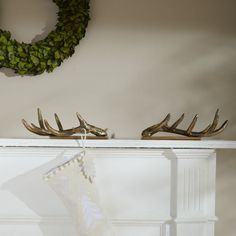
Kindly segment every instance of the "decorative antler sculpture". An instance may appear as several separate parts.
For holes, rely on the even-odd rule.
[[[38,117],[39,127],[33,124],[34,123],[28,124],[23,118],[22,121],[23,125],[31,132],[36,134],[38,135],[56,137],[62,137],[60,138],[70,137],[75,134],[86,134],[90,133],[96,136],[97,137],[107,137],[107,131],[106,129],[102,129],[95,126],[89,124],[83,119],[79,113],[75,113],[80,123],[81,124],[77,127],[69,129],[63,129],[63,127],[59,118],[57,114],[53,115],[55,116],[55,120],[57,124],[58,128],[58,130],[53,128],[49,124],[47,120],[43,118],[42,114],[40,109],[38,107],[37,113],[38,111]]]
[[[143,130],[142,135],[143,138],[148,138],[159,132],[167,132],[185,136],[195,138],[208,137],[216,135],[224,131],[228,124],[228,120],[226,120],[217,130],[217,126],[219,121],[219,110],[217,110],[213,121],[212,124],[208,125],[205,129],[199,132],[193,131],[193,129],[198,119],[198,115],[195,116],[192,121],[188,128],[185,130],[177,128],[178,125],[182,122],[184,118],[184,114],[175,122],[171,125],[167,125],[170,120],[170,114],[167,115],[164,120],[157,124],[147,128],[147,129]]]

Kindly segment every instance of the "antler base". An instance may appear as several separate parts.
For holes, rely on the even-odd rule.
[[[140,139],[145,140],[195,140],[197,141],[202,139],[199,137],[193,137],[177,136],[152,136],[150,137],[143,137]]]
[[[53,139],[65,139],[74,140],[78,140],[82,139],[81,136],[65,136],[61,137],[55,136],[51,136],[48,138]],[[102,139],[100,140],[109,139],[109,137],[107,136],[86,136],[86,139],[91,140],[95,140]]]

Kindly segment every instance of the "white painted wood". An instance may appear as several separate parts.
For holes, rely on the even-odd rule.
[[[218,140],[206,140],[208,139],[198,141],[196,140],[193,141],[189,140],[125,140],[109,139],[107,140],[86,140],[85,145],[86,147],[97,148],[159,148],[157,149],[165,148],[198,149],[236,149],[236,141]],[[0,139],[0,147],[60,147],[72,147],[76,148],[82,145],[80,140],[71,140],[55,139],[39,138],[37,139]]]
[[[88,140],[89,152],[95,159],[97,178],[97,184],[103,206],[114,225],[118,236],[144,236],[214,236],[214,224],[217,219],[215,215],[215,177],[216,159],[215,148],[235,148],[235,142],[221,141],[163,141],[135,141],[129,140],[123,148],[120,144],[125,144],[126,140]],[[71,220],[64,206],[56,195],[42,179],[42,175],[55,166],[68,159],[81,150],[75,140],[47,140],[37,139],[31,140],[7,139],[0,140],[0,236],[63,236],[67,235],[76,236]]]

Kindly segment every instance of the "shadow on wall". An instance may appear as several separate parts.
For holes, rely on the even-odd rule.
[[[169,0],[165,1],[161,0],[149,0],[145,1],[141,0],[122,0],[118,1],[114,0],[101,0],[92,2],[92,19],[94,23],[98,20],[103,22],[104,26],[119,27],[123,29],[127,28],[144,30],[149,27],[157,27],[156,30],[171,30],[175,31],[182,30],[205,30],[209,32],[227,33],[231,33],[235,34],[235,28],[233,22],[235,22],[235,12],[236,2],[233,0],[226,0],[223,5],[221,0],[209,0],[201,1],[193,0],[195,1],[181,0],[177,1],[173,0]]]
[[[217,205],[216,214],[218,218],[219,216],[219,220],[216,224],[216,228],[217,236],[227,235],[234,236],[236,231],[235,218],[235,210],[233,206],[235,202],[236,193],[232,187],[236,185],[235,169],[236,169],[236,162],[235,160],[236,154],[235,150],[229,150],[225,151],[221,150],[216,154],[218,155],[217,162],[217,182],[216,207]]]
[[[2,0],[0,3],[0,28],[6,30],[10,30],[14,39],[15,37],[19,42],[23,41],[25,42],[34,43],[45,38],[54,28],[56,23],[56,12],[57,8],[55,4],[51,1],[45,0],[30,0],[32,1],[24,0],[19,1],[11,0]],[[19,76],[13,72],[13,70],[5,68],[1,68],[0,72],[4,73],[8,77],[14,77]],[[34,36],[32,35],[31,30],[35,31],[35,28],[38,29],[38,34]],[[24,33],[25,29],[29,29],[29,36]],[[44,25],[41,29],[39,25]],[[8,28],[10,25],[10,29]],[[12,30],[12,26],[14,29]]]
[[[60,155],[53,160],[45,164],[22,175],[16,177],[8,181],[1,186],[1,189],[5,190],[13,194],[17,198],[21,201],[38,216],[42,218],[42,223],[39,223],[39,227],[42,233],[42,235],[47,236],[55,235],[62,236],[68,235],[75,236],[75,228],[72,223],[66,222],[62,220],[53,217],[64,216],[66,211],[67,211],[61,201],[58,197],[57,194],[52,191],[48,185],[43,179],[43,175],[56,166],[61,164],[65,162],[64,153],[63,151]],[[47,222],[48,217],[51,218],[52,216],[52,221]],[[45,196],[47,199],[43,200]],[[57,212],[57,214],[54,213]]]
[[[139,127],[142,122],[144,127],[156,123],[168,112],[179,115],[181,111],[191,115],[193,111],[200,114],[199,124],[205,126],[200,120],[211,121],[215,111],[218,107],[222,111],[221,118],[230,120],[230,128],[217,138],[228,138],[232,139],[236,137],[236,113],[235,108],[236,70],[235,64],[236,58],[236,32],[235,27],[236,17],[234,12],[236,2],[232,0],[220,1],[222,0],[190,1],[184,0],[176,1],[172,0],[166,1],[154,0],[142,1],[144,0],[115,1],[101,0],[92,3],[92,21],[89,29],[98,26],[106,32],[117,31],[116,36],[112,42],[115,49],[123,38],[131,36],[131,31],[137,33],[137,38],[132,38],[137,50],[130,50],[131,54],[135,52],[137,65],[141,60],[137,51],[143,51],[144,43],[139,46],[139,42],[144,39],[143,34],[149,34],[149,41],[157,31],[165,36],[157,38],[155,47],[143,61],[145,68],[145,73],[139,74],[137,79],[124,82],[123,90],[113,89],[112,99],[107,100],[108,106],[115,106],[117,113],[128,119],[133,116],[133,127]],[[134,133],[131,127],[126,127],[126,132]],[[122,62],[115,62],[122,67]],[[118,124],[122,117],[117,117]],[[156,55],[161,55],[161,62],[159,59]],[[129,111],[132,105],[132,113]],[[124,53],[124,58],[128,57]],[[155,63],[150,61],[156,61],[156,67]],[[118,80],[123,82],[122,78]]]
[[[118,1],[114,0],[111,1],[105,0],[99,1],[91,1],[91,6],[92,10],[91,15],[92,20],[91,24],[91,28],[98,23],[105,28],[110,27],[119,29],[144,30],[153,27],[157,30],[179,31],[184,30],[197,31],[197,30],[209,32],[235,34],[235,26],[231,23],[235,21],[235,11],[236,3],[234,0],[225,0],[223,5],[221,0],[192,1],[182,0],[177,1],[171,0],[167,1],[155,0],[142,1],[144,0],[122,0]],[[41,18],[33,16],[43,12],[44,18],[43,22],[46,23],[41,30],[42,32],[33,37],[31,42],[35,42],[45,37],[52,30],[55,25],[55,10],[52,6],[53,3],[47,0],[34,0],[29,2],[28,0],[17,1],[11,0],[1,0],[0,17],[0,28],[4,28],[5,24],[8,25],[5,18],[9,18],[3,12],[5,8],[1,6],[14,6],[6,9],[10,14],[14,16],[12,23],[17,26],[17,33],[12,32],[14,36],[20,36],[19,29],[28,28],[28,26],[32,27],[35,22],[36,25]],[[16,76],[11,70],[1,69],[0,71],[4,73],[8,77]],[[31,24],[23,25],[26,21],[25,18]],[[48,8],[48,12],[44,10]]]
[[[167,113],[171,112],[173,116],[171,121],[177,119],[181,112],[185,112],[186,116],[181,126],[186,127],[195,114],[199,114],[199,119],[196,128],[200,130],[206,127],[213,119],[216,109],[220,108],[220,123],[229,120],[229,125],[225,132],[214,138],[232,139],[236,139],[236,112],[235,108],[236,94],[236,67],[234,66],[236,59],[236,52],[232,45],[236,44],[229,39],[229,44],[225,44],[225,39],[211,40],[206,36],[199,37],[194,40],[187,40],[180,45],[176,46],[167,56],[162,58],[161,66],[154,67],[148,66],[147,71],[143,74],[139,74],[136,80],[126,82],[123,90],[113,90],[113,97],[119,99],[115,105],[113,99],[109,100],[108,106],[115,106],[118,113],[130,120],[131,115],[133,120],[132,127],[146,127],[162,120]],[[132,104],[132,112],[130,112],[130,106],[125,106],[130,100]],[[119,111],[121,104],[123,110]],[[169,69],[172,64],[173,70]],[[132,129],[130,133],[135,132]]]

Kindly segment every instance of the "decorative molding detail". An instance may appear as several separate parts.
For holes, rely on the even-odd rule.
[[[211,149],[190,149],[192,150],[186,149],[172,149],[173,152],[176,158],[181,159],[196,159],[205,158],[203,159],[210,158],[215,152],[215,150]]]
[[[203,181],[205,181],[206,172],[203,168],[197,167],[187,167],[183,168],[183,192],[182,207],[182,211],[184,212],[188,211],[195,212],[199,212],[204,209],[202,209],[202,203],[204,191],[203,187]]]
[[[173,219],[170,222],[171,236],[181,236],[189,235],[190,231],[196,229],[196,232],[192,234],[198,236],[200,232],[210,232],[206,235],[200,235],[201,236],[214,236],[214,232],[207,228],[214,228],[214,224],[217,219],[214,214],[215,214],[215,170],[216,157],[215,150],[209,149],[171,149],[165,151],[164,155],[171,161],[171,215]],[[209,192],[209,188],[213,190]]]
[[[129,226],[127,227],[134,226],[151,226],[149,227],[153,226],[162,225],[168,223],[170,220],[170,218],[165,218],[167,219],[150,220],[152,219],[141,219],[143,220],[137,219],[113,219],[111,220],[113,225],[120,226]]]
[[[215,216],[211,216],[213,217],[203,218],[190,218],[192,217],[186,218],[178,218],[174,220],[174,222],[179,223],[202,223],[213,222],[217,222],[218,220],[219,219]]]
[[[48,159],[53,158],[55,158],[62,153],[65,158],[69,158],[73,156],[79,152],[82,151],[82,148],[78,147],[76,149],[71,147],[65,148],[46,148],[40,147],[36,148],[30,147],[29,148],[23,147],[3,147],[5,148],[1,148],[0,154],[0,158],[2,157],[6,158],[7,157],[19,156],[19,155],[32,158],[32,157],[37,156],[37,158],[43,158],[47,157]],[[134,158],[166,158],[164,154],[165,150],[147,149],[123,149],[119,148],[113,149],[98,148],[100,149],[91,148],[87,150],[89,151],[91,157],[98,158]]]
[[[38,216],[26,217],[22,216],[8,217],[0,216],[0,224],[43,224],[71,224],[71,218],[68,216],[52,216],[36,217]],[[154,220],[150,219],[111,219],[112,224],[116,226],[129,227],[135,226],[148,227],[159,226],[169,222],[171,218],[165,218],[163,219],[158,219]]]
[[[70,218],[65,216],[60,216],[62,217],[57,216],[53,216],[37,217],[36,216],[28,217],[21,216],[9,217],[0,216],[0,224],[37,224],[41,223],[50,224],[70,224],[71,222]]]

